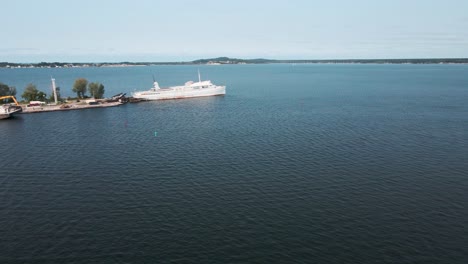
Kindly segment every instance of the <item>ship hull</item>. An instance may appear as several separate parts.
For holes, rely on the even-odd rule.
[[[225,86],[215,86],[217,87],[201,88],[197,89],[189,88],[178,88],[160,89],[156,91],[152,91],[138,92],[133,93],[133,97],[144,100],[160,100],[177,99],[190,98],[212,96],[225,95]]]

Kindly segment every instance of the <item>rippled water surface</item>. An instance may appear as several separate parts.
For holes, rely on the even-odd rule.
[[[0,122],[0,139],[2,150],[0,177],[0,263],[13,263],[333,263],[468,263],[468,208],[468,65],[287,65],[200,66],[202,75],[216,83],[227,85],[227,96],[140,103],[111,108],[23,115]],[[81,77],[105,83],[107,95],[150,88],[153,73],[162,86],[176,85],[197,77],[197,66],[155,66],[150,67],[54,69],[0,69],[0,81],[17,87],[19,95],[27,83],[32,82],[48,93],[50,76],[55,77],[65,96],[69,96],[74,79]]]

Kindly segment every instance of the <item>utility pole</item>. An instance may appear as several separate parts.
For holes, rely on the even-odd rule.
[[[58,101],[57,100],[57,95],[56,88],[55,79],[53,78],[51,78],[52,83],[52,87],[53,91],[55,104],[57,105]]]

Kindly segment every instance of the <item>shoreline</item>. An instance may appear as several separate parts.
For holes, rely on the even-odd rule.
[[[227,65],[247,65],[251,64],[255,65],[264,64],[428,64],[432,65],[437,64],[468,64],[468,58],[447,58],[409,59],[323,59],[319,60],[309,59],[286,60],[266,59],[242,59],[223,57],[217,58],[203,59],[191,61],[171,62],[51,62],[29,63],[0,62],[0,68],[8,68],[12,69],[25,68],[77,68],[100,67],[132,67],[155,66],[193,65],[208,65],[212,66]]]
[[[86,68],[115,68],[138,67],[163,66],[199,66],[203,65],[212,66],[235,65],[270,65],[279,64],[302,65],[468,65],[468,62],[464,62],[456,63],[452,62],[448,63],[437,62],[429,63],[392,63],[384,62],[386,63],[370,62],[313,62],[277,62],[273,63],[252,63],[224,64],[171,64],[137,65],[111,66],[85,66],[63,67],[36,67],[32,66],[26,67],[0,67],[0,69],[52,69],[57,68],[55,69]]]

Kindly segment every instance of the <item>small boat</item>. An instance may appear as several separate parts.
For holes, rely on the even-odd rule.
[[[14,113],[18,113],[22,111],[22,107],[19,105],[14,96],[2,96],[1,95],[0,100],[7,99],[11,99],[16,103],[14,104],[5,104],[0,107],[0,119],[5,119],[11,117]]]
[[[181,86],[175,86],[164,88],[160,88],[158,83],[154,80],[153,86],[150,90],[144,91],[139,91],[132,93],[133,97],[138,99],[147,100],[177,99],[198,97],[211,96],[221,95],[225,95],[226,86],[221,86],[215,85],[210,81],[201,81],[200,74],[198,71],[199,82],[190,81]]]
[[[126,93],[120,93],[111,97],[111,100],[115,100],[116,101],[125,97]]]

